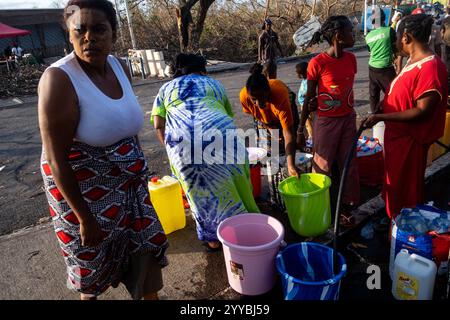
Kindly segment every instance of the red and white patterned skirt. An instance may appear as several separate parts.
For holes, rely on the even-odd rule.
[[[68,285],[79,292],[86,294],[99,295],[111,285],[116,286],[120,281],[128,266],[130,255],[152,253],[162,266],[168,265],[165,252],[169,244],[150,200],[147,185],[147,165],[142,150],[133,138],[128,138],[108,147],[95,147],[79,142],[74,142],[69,155],[69,162],[74,172],[84,199],[103,230],[105,237],[103,242],[95,247],[81,247],[80,228],[78,219],[57,188],[43,150],[41,160],[41,171],[55,231],[67,266],[68,278]]]

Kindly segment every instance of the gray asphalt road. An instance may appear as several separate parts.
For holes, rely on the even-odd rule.
[[[41,141],[39,133],[37,117],[37,104],[27,104],[13,109],[0,110],[0,168],[5,167],[0,172],[0,236],[37,223],[48,220],[49,215],[39,168],[39,162],[41,150]],[[150,169],[160,175],[168,174],[170,171],[164,148],[159,145],[154,131],[148,121],[153,101],[163,82],[137,86],[135,92],[146,116],[147,121],[140,135],[141,143],[150,165]],[[249,75],[247,71],[234,71],[212,75],[217,79],[222,82],[233,105],[237,126],[246,129],[251,127],[252,122],[250,117],[243,114],[238,101],[239,93]],[[367,114],[369,100],[368,93],[368,52],[362,51],[356,53],[358,60],[358,72],[355,82],[356,111],[360,117]],[[295,93],[298,89],[299,83],[295,73],[294,62],[279,65],[278,78],[284,81]]]

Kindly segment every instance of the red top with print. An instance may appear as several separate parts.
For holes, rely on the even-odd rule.
[[[354,78],[357,71],[357,67],[356,58],[354,54],[348,52],[344,52],[341,58],[333,58],[326,53],[322,53],[313,58],[308,64],[307,75],[307,80],[311,80],[318,81],[318,108],[317,112],[318,116],[333,117],[340,117],[345,116],[353,112],[354,100],[353,88]]]

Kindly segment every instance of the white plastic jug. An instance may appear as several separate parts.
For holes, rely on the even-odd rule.
[[[409,254],[408,250],[403,249],[396,255],[394,266],[394,276],[392,289],[392,293],[395,298],[399,300],[432,300],[435,280],[437,269],[436,264],[431,260],[415,254]]]
[[[378,139],[381,145],[384,145],[384,139],[385,127],[385,123],[383,122],[379,122],[374,126],[373,127],[373,137]]]

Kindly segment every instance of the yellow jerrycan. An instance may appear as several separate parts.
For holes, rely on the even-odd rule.
[[[186,217],[183,204],[181,187],[178,180],[170,176],[165,176],[160,179],[156,177],[151,179],[148,186],[149,187],[150,199],[166,234],[170,234],[174,231],[184,228],[186,224]]]

